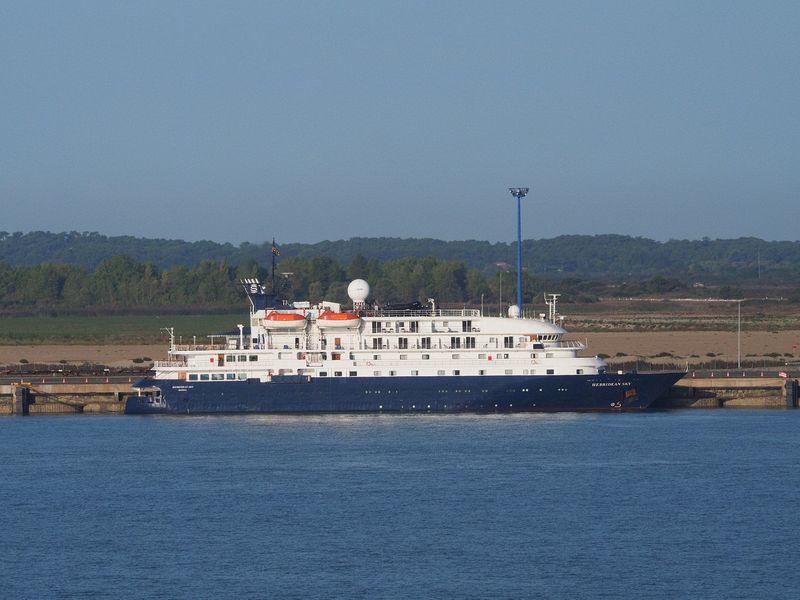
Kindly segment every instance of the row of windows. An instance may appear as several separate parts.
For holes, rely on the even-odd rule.
[[[396,327],[397,331],[406,331],[406,322],[402,321],[397,322],[387,321],[372,321],[372,332],[375,333],[385,331],[389,328]],[[468,332],[475,331],[471,320],[461,321],[461,332]],[[419,322],[415,321],[410,321],[408,324],[408,331],[413,333],[419,331]],[[451,322],[447,321],[443,321],[441,326],[449,328]],[[436,326],[437,322],[431,322],[432,326]]]
[[[218,381],[227,380],[229,381],[238,380],[242,381],[247,379],[247,373],[199,373],[191,373],[187,375],[189,381]]]
[[[228,363],[241,362],[257,362],[259,357],[256,355],[226,355],[223,361],[223,356],[219,354],[218,359],[219,366],[224,366],[226,361]],[[499,353],[492,355],[484,353],[478,353],[478,360],[484,360],[493,358],[497,360],[505,359],[509,359],[509,353]],[[305,360],[307,356],[305,352],[298,352],[296,355],[288,353],[279,353],[278,358],[282,360],[292,359]],[[315,353],[313,357],[324,361],[328,360],[328,352],[322,352],[320,353]],[[342,360],[343,353],[334,352],[329,355],[332,360]],[[474,348],[474,338],[465,338],[467,341],[465,348],[470,349]],[[431,338],[423,338],[423,347],[428,349]],[[421,360],[430,360],[430,354],[421,354]],[[403,360],[408,360],[408,355],[404,354],[400,354],[398,359]],[[377,342],[375,350],[380,348],[380,337],[373,341]],[[356,360],[355,353],[349,353],[349,360]],[[373,360],[379,360],[382,358],[379,354],[372,355]],[[459,359],[462,357],[458,354],[452,354],[451,359]],[[452,343],[453,348],[460,348],[460,343]],[[553,358],[553,353],[546,353],[545,358]],[[537,358],[536,352],[529,355],[533,359]],[[424,339],[428,339],[428,344],[426,347]],[[407,349],[405,345],[401,345],[401,349]],[[452,339],[458,341],[458,337]],[[472,343],[468,342],[472,339]]]
[[[242,381],[248,378],[247,373],[232,373],[192,373],[188,374],[188,381],[232,381],[237,380]],[[524,369],[522,375],[535,374],[533,370]],[[376,377],[382,376],[384,372],[375,370],[372,374]],[[419,370],[410,370],[410,376],[419,376]],[[446,376],[446,370],[437,370],[437,376]],[[328,377],[328,371],[319,371],[319,377]],[[504,370],[504,375],[513,375],[513,369],[508,369]],[[452,370],[452,376],[461,376],[460,370]],[[343,371],[334,371],[333,375],[337,377],[343,376]],[[355,378],[358,374],[357,371],[349,371],[348,375]],[[397,371],[392,370],[388,371],[388,376],[397,376]],[[555,374],[554,369],[547,369],[546,374],[550,375]],[[477,373],[480,375],[486,375],[487,371],[482,369]],[[583,374],[583,369],[577,369],[575,374]]]

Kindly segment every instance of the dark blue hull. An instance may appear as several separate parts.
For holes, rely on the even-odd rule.
[[[345,378],[293,378],[265,383],[255,380],[228,382],[190,382],[179,380],[144,380],[136,384],[137,388],[159,387],[161,396],[128,396],[125,409],[126,414],[293,413],[460,412],[525,412],[644,410],[667,391],[684,373],[665,372],[589,375],[423,377]]]

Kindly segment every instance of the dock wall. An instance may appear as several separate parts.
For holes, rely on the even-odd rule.
[[[0,415],[18,415],[96,413],[120,413],[124,411],[125,397],[133,392],[130,383],[66,383],[33,384],[28,381],[0,386]]]
[[[789,378],[766,377],[696,377],[688,375],[675,384],[668,395],[654,403],[654,408],[798,408],[798,380]],[[131,383],[42,383],[19,382],[0,386],[0,415],[10,415],[120,413],[124,411],[125,397],[132,393]]]
[[[688,374],[673,386],[668,397],[660,399],[654,407],[658,408],[793,408],[798,406],[798,381],[794,379],[775,377],[693,377]]]

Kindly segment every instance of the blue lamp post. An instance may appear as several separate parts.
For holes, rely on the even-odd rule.
[[[522,263],[521,240],[521,199],[527,195],[529,188],[509,188],[510,193],[517,199],[517,287],[517,305],[519,312],[519,318],[522,318]]]

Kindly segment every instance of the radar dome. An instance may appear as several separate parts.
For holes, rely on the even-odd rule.
[[[511,318],[518,318],[520,315],[520,310],[518,306],[516,305],[511,305],[508,309],[508,316]]]
[[[348,285],[347,292],[350,299],[355,303],[361,303],[365,302],[369,295],[370,291],[370,286],[364,279],[355,279]]]

